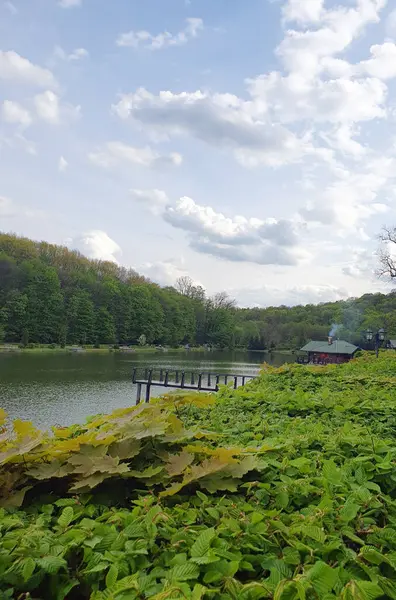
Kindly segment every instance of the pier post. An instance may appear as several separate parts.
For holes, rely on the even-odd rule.
[[[151,388],[151,384],[152,380],[153,372],[151,369],[149,372],[146,388],[146,395],[145,402],[148,403],[149,403],[150,399]]]
[[[137,386],[136,404],[137,405],[139,404],[141,400],[141,396],[142,384],[140,383],[138,383]]]

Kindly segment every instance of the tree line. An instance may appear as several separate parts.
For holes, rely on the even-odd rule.
[[[134,271],[106,261],[90,260],[79,253],[68,248],[6,234],[0,234],[0,341],[12,343],[31,344],[117,344],[126,345],[142,343],[164,345],[174,347],[184,344],[213,346],[223,348],[239,347],[253,350],[298,349],[310,339],[325,339],[333,323],[338,324],[338,336],[358,344],[362,342],[362,332],[369,327],[386,327],[389,334],[396,331],[396,294],[367,294],[361,298],[340,302],[302,306],[240,309],[225,292],[207,298],[204,288],[194,285],[189,277],[180,278],[174,287],[160,287]]]

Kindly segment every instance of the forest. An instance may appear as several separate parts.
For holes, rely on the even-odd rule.
[[[68,248],[4,233],[0,235],[0,342],[21,344],[28,347],[37,344],[80,344],[85,345],[118,344],[123,345],[152,344],[176,347],[186,343],[195,346],[209,345],[221,348],[239,347],[254,350],[297,349],[310,339],[324,339],[334,323],[338,325],[337,337],[362,345],[364,329],[386,327],[388,337],[396,336],[396,292],[389,294],[368,294],[345,301],[302,306],[240,309],[224,291],[208,298],[203,288],[194,285],[188,277],[181,278],[173,287],[162,288],[134,271],[110,262],[91,260]]]

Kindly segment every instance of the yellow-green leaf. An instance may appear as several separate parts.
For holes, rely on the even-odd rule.
[[[110,588],[114,587],[117,581],[118,577],[118,568],[116,564],[112,564],[110,567],[105,579],[106,587]]]

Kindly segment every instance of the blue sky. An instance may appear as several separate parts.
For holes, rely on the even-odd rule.
[[[396,146],[395,142],[396,10],[391,0],[244,0],[0,0],[0,229],[76,248],[88,256],[113,260],[137,270],[164,285],[172,285],[178,276],[188,274],[211,293],[225,289],[243,305],[289,304],[325,301],[387,288],[374,278],[376,235],[383,224],[395,224]]]

